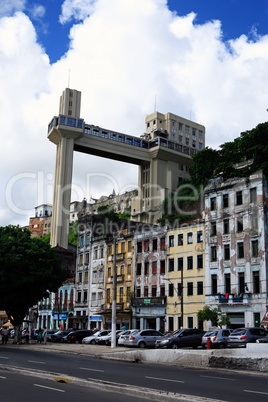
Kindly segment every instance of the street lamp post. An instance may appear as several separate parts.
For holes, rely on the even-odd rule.
[[[114,234],[114,244],[113,263],[113,291],[112,310],[112,325],[111,344],[111,348],[115,348],[116,346],[116,293],[117,277],[116,258],[116,235]]]

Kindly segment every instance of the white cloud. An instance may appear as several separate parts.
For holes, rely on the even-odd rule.
[[[44,17],[46,12],[46,11],[45,7],[41,5],[37,5],[35,4],[31,10],[31,17],[34,19],[38,20]]]
[[[70,30],[70,50],[56,63],[50,66],[48,58],[37,42],[34,28],[30,20],[22,13],[0,19],[0,93],[1,107],[0,111],[2,144],[0,151],[1,169],[0,224],[17,223],[27,223],[29,212],[21,216],[14,214],[10,205],[5,199],[7,187],[14,177],[18,179],[14,185],[13,198],[17,206],[32,209],[40,203],[52,201],[52,189],[56,147],[46,139],[47,125],[52,117],[58,113],[59,97],[67,85],[70,68],[70,86],[82,91],[82,116],[86,122],[138,136],[145,131],[144,118],[153,111],[156,96],[158,110],[163,113],[170,112],[192,119],[206,126],[206,143],[214,148],[238,136],[242,130],[250,129],[267,119],[268,67],[268,35],[256,38],[254,42],[243,36],[225,44],[222,39],[221,21],[212,21],[202,25],[194,25],[195,13],[180,17],[169,11],[164,0],[126,0],[67,1],[63,3],[61,22],[72,19],[85,19]],[[91,195],[95,197],[111,193],[115,186],[117,191],[123,191],[124,185],[136,186],[137,180],[137,167],[77,153],[74,157],[73,181],[77,189],[73,199]],[[21,173],[25,175],[24,179],[19,178]]]
[[[0,0],[0,17],[10,15],[17,11],[22,11],[25,7],[26,0]]]

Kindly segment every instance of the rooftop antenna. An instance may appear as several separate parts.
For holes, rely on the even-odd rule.
[[[71,70],[69,68],[68,73],[69,71],[68,78],[68,88],[70,88],[70,74]]]
[[[156,112],[156,93],[155,95],[155,99],[154,112]]]

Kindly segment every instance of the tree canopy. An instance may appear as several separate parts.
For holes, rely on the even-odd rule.
[[[39,238],[32,238],[29,230],[12,226],[0,227],[0,308],[5,310],[13,325],[16,326],[21,324],[30,307],[31,307],[44,297],[48,297],[48,292],[56,292],[66,278],[66,273],[61,268],[57,250],[52,248],[48,243]]]
[[[230,321],[228,316],[224,313],[222,311],[220,307],[219,306],[213,309],[212,309],[208,306],[204,306],[202,310],[199,310],[197,314],[199,322],[200,321],[211,321],[213,326],[214,325],[216,326],[221,325],[219,326],[226,325],[230,325]]]
[[[230,142],[227,142],[221,145],[219,150],[214,150],[207,147],[193,156],[193,164],[190,169],[191,181],[195,186],[206,185],[210,179],[221,175],[226,178],[237,177],[245,177],[261,169],[268,178],[268,122],[265,123],[261,123],[251,130],[242,132],[239,137]],[[251,164],[242,169],[236,169],[235,164],[246,161],[252,160]]]

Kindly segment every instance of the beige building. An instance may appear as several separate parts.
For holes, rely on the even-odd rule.
[[[167,330],[174,331],[180,328],[198,328],[203,329],[203,323],[198,321],[197,312],[203,308],[205,304],[205,246],[204,233],[205,227],[203,219],[186,224],[183,224],[175,229],[167,230],[167,237],[167,307],[166,312]]]

